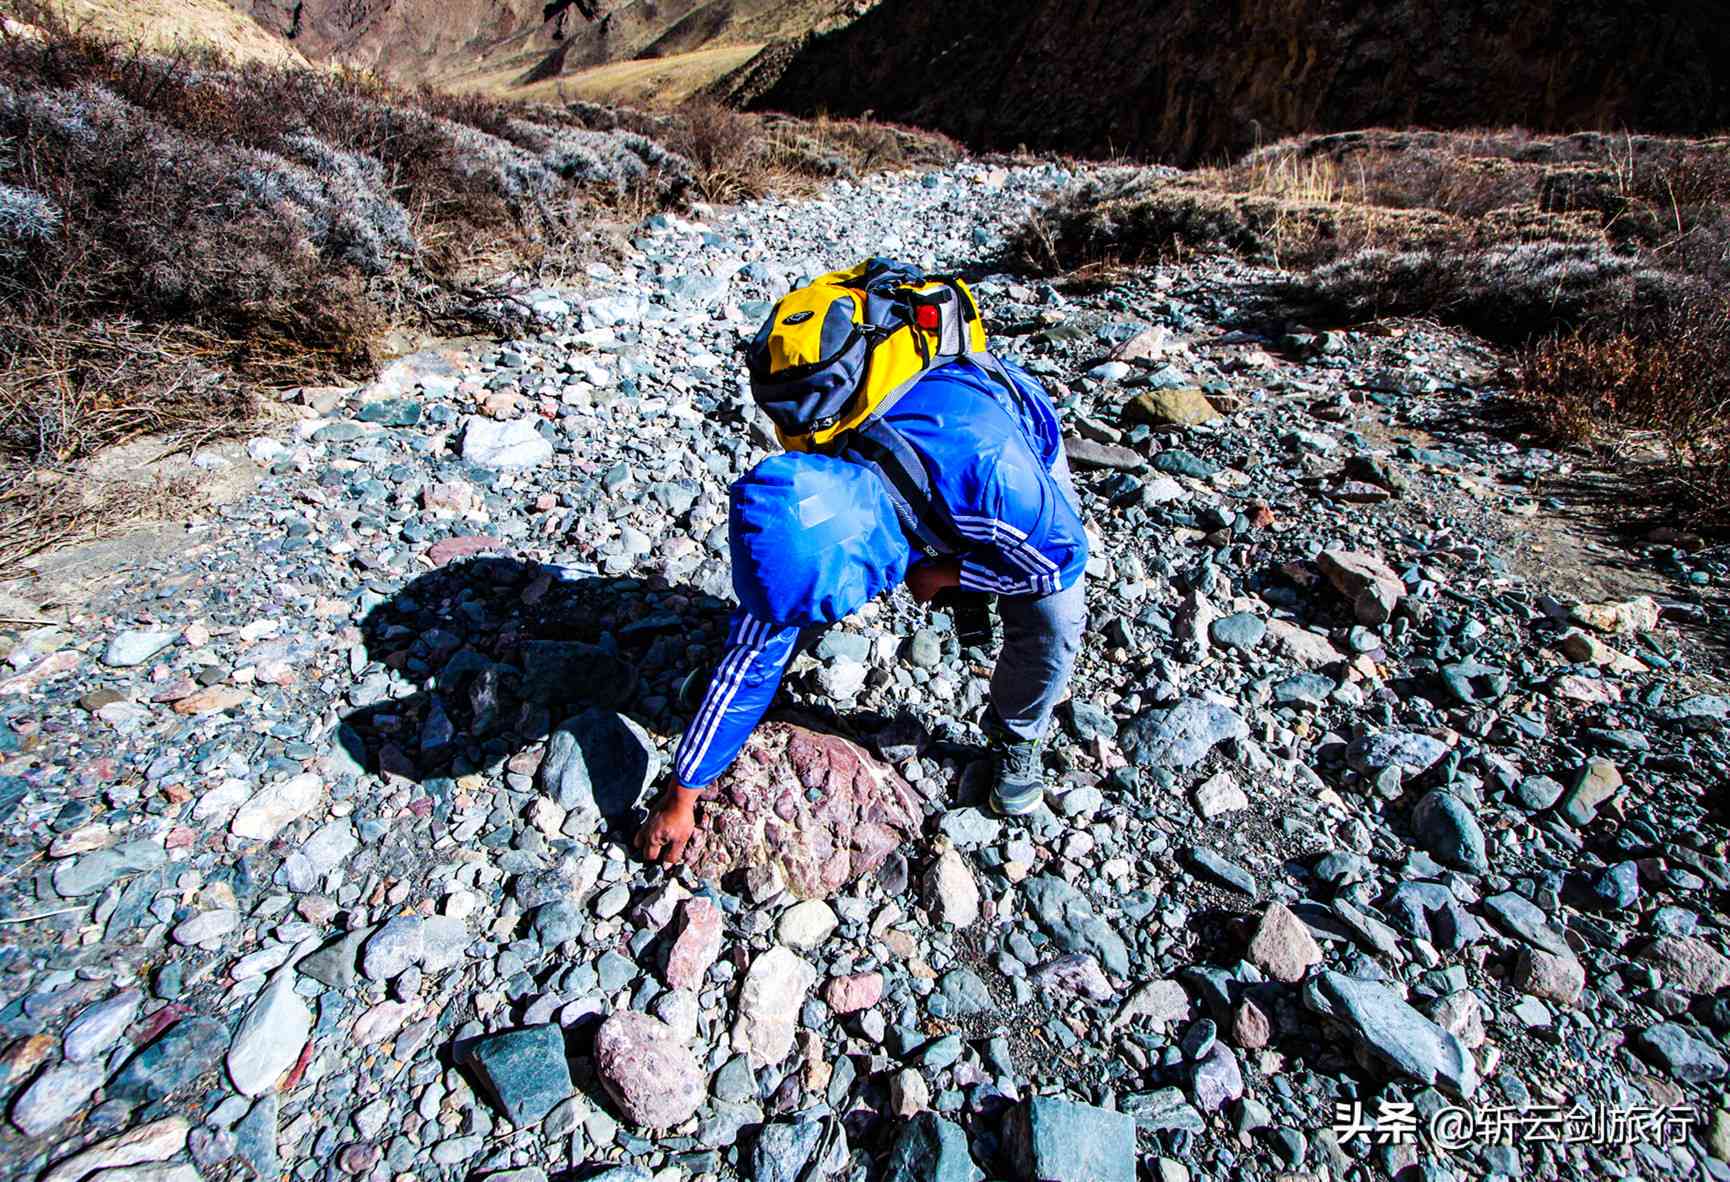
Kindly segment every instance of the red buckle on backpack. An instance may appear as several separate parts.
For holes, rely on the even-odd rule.
[[[941,315],[940,310],[935,304],[920,304],[915,307],[915,321],[918,327],[927,332],[938,332],[941,326]]]

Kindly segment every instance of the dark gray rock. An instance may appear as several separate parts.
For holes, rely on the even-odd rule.
[[[1350,1035],[1365,1058],[1403,1076],[1428,1085],[1438,1085],[1463,1098],[1470,1098],[1478,1083],[1475,1061],[1457,1037],[1418,1012],[1383,984],[1325,970],[1310,976],[1302,990],[1305,1007],[1335,1021]]]
[[[1033,1096],[1014,1112],[1009,1125],[1009,1155],[1021,1177],[1049,1182],[1136,1182],[1136,1120],[1131,1114],[1079,1103],[1056,1096]]]
[[[1144,711],[1124,727],[1121,738],[1126,756],[1137,765],[1184,770],[1198,763],[1219,743],[1246,738],[1249,733],[1248,726],[1236,712],[1225,706],[1189,697],[1168,708]]]
[[[1538,948],[1556,955],[1571,957],[1572,953],[1563,934],[1550,923],[1544,912],[1529,900],[1513,892],[1503,892],[1486,898],[1483,902],[1484,910],[1497,926]]]
[[[578,935],[584,930],[585,922],[580,910],[567,900],[556,900],[536,908],[532,920],[532,927],[537,941],[545,948],[550,949]]]
[[[1040,924],[1066,952],[1092,953],[1108,971],[1123,978],[1129,974],[1128,950],[1122,938],[1097,914],[1088,899],[1079,891],[1064,880],[1050,876],[1040,876],[1028,880],[1023,887],[1024,896],[1030,911]]]
[[[566,832],[571,832],[580,827],[592,831],[603,823],[624,819],[659,773],[659,758],[650,739],[634,722],[609,710],[591,708],[563,722],[551,735],[539,772],[539,786],[567,810]]]
[[[945,973],[940,982],[940,994],[947,1006],[947,1016],[951,1018],[968,1016],[995,1009],[995,1004],[984,981],[971,969],[960,967]]]
[[[212,1018],[194,1016],[181,1019],[132,1057],[105,1089],[107,1097],[143,1102],[157,1100],[169,1095],[214,1067],[229,1047],[228,1031],[222,1022]]]
[[[278,1093],[273,1091],[256,1100],[246,1114],[234,1127],[233,1134],[236,1154],[251,1170],[257,1182],[272,1182],[280,1177],[278,1142],[278,1131],[280,1098]]]
[[[323,945],[300,961],[297,968],[300,973],[333,989],[346,990],[353,987],[359,976],[359,962],[362,947],[376,929],[369,927],[347,932]]]
[[[823,1143],[826,1124],[824,1117],[802,1115],[790,1121],[778,1121],[764,1126],[752,1148],[752,1182],[804,1182],[807,1177],[822,1177],[830,1172],[825,1169],[818,1169],[814,1175],[805,1172]]]
[[[538,1124],[553,1108],[573,1094],[574,1086],[566,1056],[563,1032],[557,1025],[547,1024],[509,1031],[477,1039],[461,1048],[461,1058],[481,1076],[506,1117],[519,1129]]]
[[[929,1110],[915,1115],[902,1126],[884,1163],[884,1182],[981,1182],[984,1176],[972,1161],[966,1135],[960,1127]]]
[[[1254,897],[1259,894],[1259,887],[1254,877],[1246,869],[1224,858],[1206,847],[1192,846],[1185,851],[1185,859],[1191,869],[1207,880]]]
[[[1443,864],[1475,874],[1486,874],[1489,870],[1484,835],[1470,809],[1458,797],[1443,789],[1434,789],[1424,795],[1414,808],[1411,817],[1412,827],[1421,847]]]
[[[1209,636],[1215,645],[1243,652],[1251,652],[1261,641],[1267,632],[1267,625],[1261,617],[1249,612],[1240,612],[1215,619],[1209,627]]]
[[[1641,1031],[1634,1039],[1636,1047],[1649,1059],[1673,1078],[1685,1083],[1702,1084],[1722,1079],[1730,1072],[1730,1063],[1714,1048],[1675,1022],[1662,1022]]]

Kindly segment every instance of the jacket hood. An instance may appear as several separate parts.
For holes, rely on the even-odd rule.
[[[878,476],[864,467],[821,454],[781,453],[766,458],[734,483],[730,491],[729,541],[735,593],[741,605],[755,617],[783,625],[833,624],[901,581],[914,554],[902,532],[892,503]]]

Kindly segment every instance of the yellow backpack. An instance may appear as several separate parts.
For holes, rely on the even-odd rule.
[[[927,276],[916,267],[875,256],[849,269],[828,273],[782,297],[745,352],[754,398],[773,422],[784,448],[797,451],[825,450],[846,433],[884,413],[929,370],[957,359],[969,359],[994,373],[1000,368],[986,350],[986,338],[978,307],[967,285],[957,277]]]

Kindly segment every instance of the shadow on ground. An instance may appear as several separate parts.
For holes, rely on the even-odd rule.
[[[507,557],[482,557],[449,563],[379,598],[360,626],[368,665],[351,669],[357,680],[347,698],[356,709],[340,725],[341,744],[351,759],[367,770],[426,784],[437,799],[439,783],[496,767],[548,738],[558,723],[590,706],[614,712],[642,728],[676,734],[686,717],[675,696],[680,679],[718,658],[732,606],[689,587],[652,580],[605,577],[583,569],[538,564]],[[416,691],[395,698],[405,679]]]
[[[643,758],[630,730],[678,735],[698,706],[707,676],[722,655],[732,604],[692,588],[655,579],[603,577],[590,571],[491,556],[452,562],[378,598],[360,626],[368,664],[357,669],[338,737],[349,759],[369,772],[407,779],[425,787],[435,809],[448,813],[458,777],[502,767],[511,779],[534,776],[535,767],[512,760],[583,720],[575,729],[578,742],[602,764]],[[833,732],[876,749],[913,744],[924,750],[930,741],[916,718],[806,706],[793,713],[780,698],[770,716]],[[625,819],[638,801],[616,794],[598,801],[609,822]],[[959,736],[937,739],[938,752],[977,753]],[[404,679],[416,689],[399,697]]]

